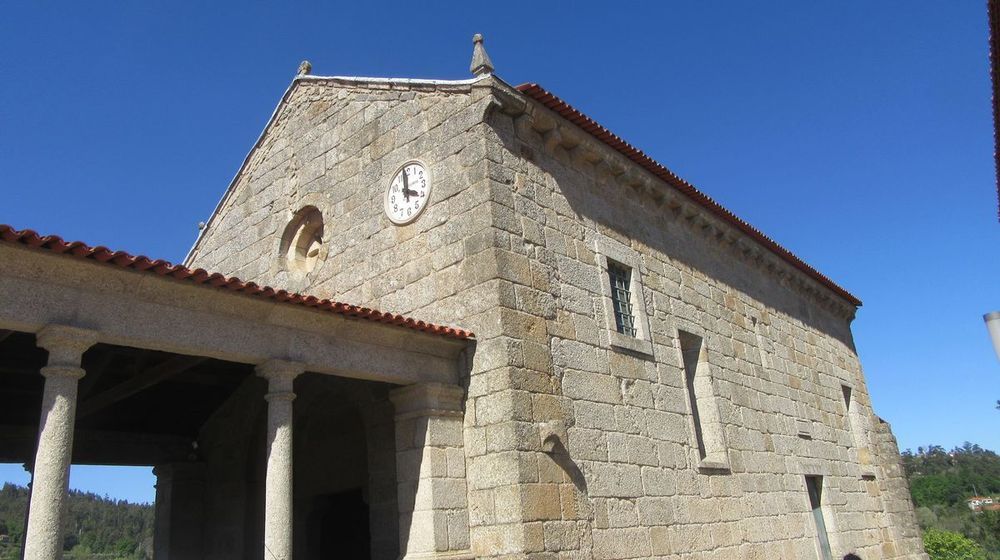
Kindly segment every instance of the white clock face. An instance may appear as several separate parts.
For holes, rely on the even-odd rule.
[[[417,219],[427,205],[431,191],[431,179],[429,173],[420,162],[413,161],[406,164],[394,175],[385,194],[384,203],[385,212],[391,221],[396,224],[407,224]]]

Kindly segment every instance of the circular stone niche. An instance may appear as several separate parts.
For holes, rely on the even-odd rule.
[[[321,257],[323,236],[323,220],[322,215],[316,207],[307,206],[297,211],[283,232],[281,244],[281,255],[287,269],[294,272],[305,273],[311,272],[316,266]]]

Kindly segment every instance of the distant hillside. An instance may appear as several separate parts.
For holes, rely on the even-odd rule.
[[[95,558],[110,560],[140,560],[151,558],[154,513],[152,505],[134,504],[124,501],[114,500],[94,494],[70,490],[64,542],[65,558],[80,560]],[[7,483],[0,490],[0,560],[17,560],[20,556],[20,550],[23,537],[28,496],[27,488]]]
[[[976,513],[970,510],[965,500],[974,495],[1000,497],[1000,455],[967,442],[962,446],[946,452],[941,446],[931,445],[926,448],[920,447],[916,453],[906,449],[902,456],[921,529],[945,531],[963,535],[982,546],[982,553],[967,558],[984,558],[990,560],[1000,560],[1000,511],[987,511]]]

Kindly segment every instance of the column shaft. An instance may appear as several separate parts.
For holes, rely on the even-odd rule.
[[[292,559],[293,478],[292,398],[295,396],[291,393],[279,394],[270,393],[268,397],[268,448],[265,490],[265,560],[288,560]]]
[[[293,409],[292,402],[295,397],[293,390],[293,379],[304,371],[303,365],[291,362],[273,360],[257,366],[257,374],[268,379],[267,408],[267,456],[265,486],[264,560],[291,560],[293,552]]]
[[[66,505],[72,450],[78,380],[84,373],[81,368],[47,367],[42,369],[45,380],[38,445],[34,463],[34,473],[25,543],[25,560],[53,560],[61,557],[63,548],[62,519]]]
[[[62,556],[63,541],[62,520],[66,506],[76,412],[78,381],[86,373],[80,366],[83,353],[97,342],[97,332],[58,325],[50,325],[40,330],[36,337],[39,346],[48,350],[48,365],[40,370],[45,379],[41,409],[38,444],[35,457],[24,551],[25,560],[56,560]]]

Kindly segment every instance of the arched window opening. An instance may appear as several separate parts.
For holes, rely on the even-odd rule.
[[[281,253],[288,270],[301,273],[310,273],[321,259],[324,227],[322,215],[315,206],[306,206],[297,212],[286,227],[282,238]]]

